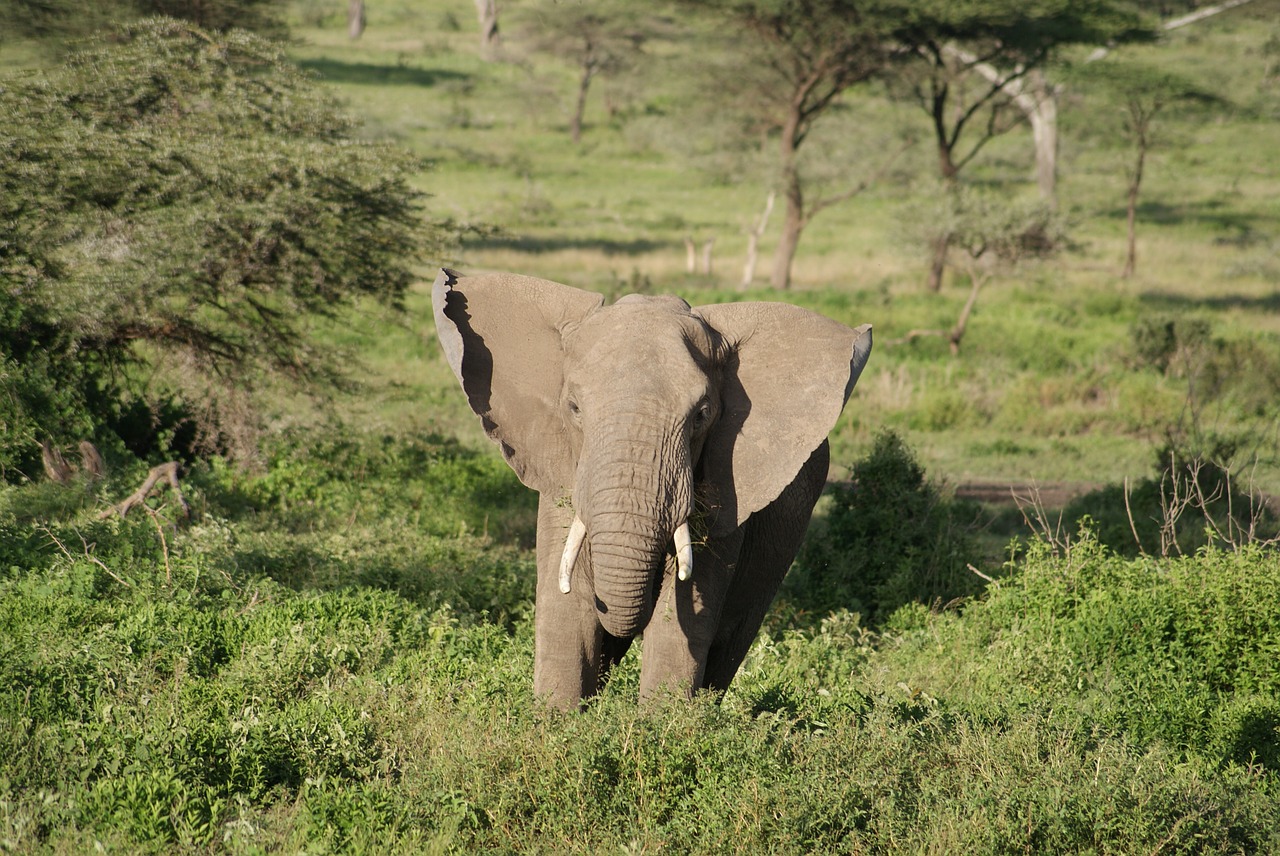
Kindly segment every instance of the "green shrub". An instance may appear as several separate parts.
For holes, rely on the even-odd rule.
[[[822,614],[841,608],[859,612],[872,622],[884,621],[896,608],[910,602],[943,603],[979,592],[979,580],[966,566],[978,558],[973,536],[977,506],[944,500],[900,437],[888,431],[878,437],[869,455],[853,465],[851,483],[831,488],[831,504],[824,517],[817,521],[784,585],[784,599],[796,608]]]
[[[1191,349],[1202,348],[1211,341],[1211,326],[1205,319],[1156,315],[1142,318],[1131,327],[1133,361],[1137,366],[1153,368],[1163,373],[1168,372],[1182,353]]]
[[[271,528],[277,506],[206,518],[161,539],[151,519],[47,521],[48,532],[68,548],[15,554],[20,566],[0,579],[0,844],[16,851],[160,851],[595,852],[666,849],[681,852],[1125,852],[1267,852],[1280,846],[1277,789],[1280,597],[1272,556],[1257,549],[1158,563],[1117,558],[1085,535],[1063,557],[1036,543],[1011,573],[960,614],[908,603],[873,632],[846,610],[757,642],[727,695],[635,705],[638,657],[628,655],[600,696],[573,715],[547,712],[532,697],[533,628],[525,617],[506,625],[485,620],[473,600],[458,605],[360,584],[362,568],[439,539],[394,522],[395,544],[325,535],[360,493],[328,501],[320,460],[298,467],[299,495],[277,480],[269,495],[316,510],[317,532]],[[292,579],[289,587],[263,575],[241,550],[272,538],[325,550],[332,568],[317,586],[283,554],[273,574]],[[458,563],[445,551],[423,575],[465,576],[508,553],[460,538]],[[217,498],[256,495],[242,480],[239,493],[218,493],[211,474],[200,498],[210,512],[226,511]]]
[[[1259,763],[1270,771],[1280,749],[1277,713],[1280,702],[1280,673],[1273,667],[1280,650],[1280,584],[1275,552],[1254,546],[1231,552],[1207,547],[1194,556],[1174,559],[1127,559],[1107,550],[1086,525],[1065,552],[1056,553],[1044,542],[1033,542],[1015,571],[990,588],[985,599],[966,610],[962,620],[929,616],[902,635],[907,644],[886,658],[906,670],[940,669],[921,682],[921,689],[996,723],[1050,707],[1081,735],[1108,734],[1142,748],[1159,747],[1216,765]]]
[[[169,18],[128,24],[52,68],[6,80],[0,90],[0,218],[5,224],[0,261],[0,421],[14,428],[0,433],[0,475],[33,474],[33,451],[45,438],[64,445],[102,432],[119,434],[140,424],[125,417],[133,404],[157,414],[176,405],[194,431],[197,451],[216,449],[252,458],[256,408],[247,390],[261,385],[262,375],[323,388],[345,375],[344,362],[313,336],[312,321],[330,317],[362,296],[397,307],[413,277],[411,264],[442,241],[442,233],[425,227],[409,178],[420,164],[403,149],[359,141],[355,121],[343,115],[330,95],[286,60],[281,46],[237,29],[217,34]],[[209,12],[234,10],[235,2],[204,4]],[[268,3],[238,4],[265,12]]]

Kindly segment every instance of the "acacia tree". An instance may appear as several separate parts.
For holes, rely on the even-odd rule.
[[[857,193],[866,183],[816,199],[809,199],[799,157],[816,124],[849,88],[872,77],[883,68],[887,56],[889,24],[875,4],[849,0],[689,0],[688,6],[707,10],[732,25],[735,51],[744,61],[733,69],[732,78],[716,81],[719,91],[736,91],[738,101],[756,115],[755,129],[776,135],[778,187],[785,204],[781,236],[774,257],[771,284],[780,290],[790,287],[793,262],[803,229],[818,212]]]
[[[962,341],[981,292],[994,276],[1007,273],[1028,262],[1050,258],[1069,244],[1064,223],[1056,211],[1042,201],[1032,203],[1008,200],[1001,195],[963,187],[943,196],[942,204],[929,211],[916,213],[916,219],[927,218],[942,222],[954,245],[960,251],[957,265],[969,280],[970,292],[953,325],[945,329],[913,329],[898,339],[887,340],[886,345],[899,345],[924,337],[941,337],[947,339],[952,356],[959,356]],[[918,236],[927,242],[932,240],[932,230],[926,230]]]
[[[1082,84],[1081,88],[1113,108],[1108,113],[1119,118],[1120,130],[1131,149],[1126,171],[1126,257],[1121,276],[1129,279],[1136,271],[1136,231],[1139,199],[1151,149],[1159,143],[1154,121],[1165,109],[1178,102],[1213,104],[1216,100],[1180,76],[1135,63],[1106,61],[1087,64],[1075,72],[1075,78]]]
[[[425,228],[408,178],[419,164],[398,148],[358,142],[356,127],[326,94],[287,61],[280,46],[238,30],[220,36],[179,21],[155,19],[132,25],[48,72],[11,79],[0,90],[0,109],[11,120],[0,124],[0,383],[0,470],[26,463],[45,436],[60,444],[119,427],[132,401],[153,411],[182,411],[211,441],[251,436],[256,417],[246,390],[268,376],[319,388],[344,376],[342,361],[308,335],[314,320],[333,316],[361,294],[394,307],[412,279],[411,263],[438,243],[438,233]]]
[[[575,144],[581,142],[587,100],[591,85],[597,78],[617,75],[632,67],[657,29],[657,21],[637,5],[613,0],[589,3],[563,2],[556,0],[543,0],[520,10],[520,32],[528,49],[570,62],[577,68],[578,78],[570,120],[570,137]]]
[[[277,37],[285,36],[284,10],[289,0],[129,0],[95,0],[91,4],[79,0],[0,0],[0,38],[18,37],[41,40],[52,46],[59,46],[106,31],[118,22],[159,15],[190,21],[205,30],[224,31],[237,28]]]
[[[893,32],[905,61],[891,76],[891,86],[918,104],[929,118],[940,176],[947,188],[954,188],[961,172],[990,141],[1036,112],[1041,121],[1052,121],[1053,93],[1040,72],[1057,50],[1072,44],[1102,44],[1151,38],[1154,29],[1128,5],[1115,0],[1080,3],[1069,0],[969,0],[963,3],[938,0],[904,0],[901,7],[902,24]],[[933,290],[940,288],[950,236],[942,232],[934,239],[928,285]],[[1057,140],[1051,127],[1037,127],[1038,145],[1045,149]],[[1049,160],[1040,169],[1051,169],[1053,152],[1041,151],[1040,158]],[[1041,175],[1042,190],[1048,180]]]

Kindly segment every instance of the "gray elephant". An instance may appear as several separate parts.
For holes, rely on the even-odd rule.
[[[679,297],[629,295],[606,307],[603,295],[512,273],[464,277],[446,268],[433,284],[434,315],[443,350],[475,413],[523,484],[538,491],[535,692],[553,706],[569,709],[594,693],[637,635],[643,634],[641,696],[670,690],[687,696],[702,688],[725,690],[738,670],[798,548],[828,473],[830,432],[871,353],[871,325],[853,329],[789,304],[756,302],[692,307]]]

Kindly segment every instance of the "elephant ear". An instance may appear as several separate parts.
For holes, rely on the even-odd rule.
[[[558,491],[572,484],[573,473],[572,454],[559,412],[564,370],[563,332],[603,305],[604,296],[541,279],[510,274],[463,276],[444,268],[434,283],[432,297],[436,326],[446,359],[462,386],[472,410],[480,416],[486,434],[500,445],[504,457],[525,485],[540,491]]]
[[[711,485],[714,512],[711,534],[726,534],[778,497],[826,438],[838,418],[871,352],[871,324],[851,329],[821,315],[784,303],[734,303],[698,307],[694,311],[719,333],[726,347],[722,384],[722,413],[706,442],[701,462],[703,479]]]

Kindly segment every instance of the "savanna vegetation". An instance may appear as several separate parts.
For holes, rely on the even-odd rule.
[[[859,26],[803,28],[792,15],[854,15],[860,4],[752,2],[582,8],[532,0],[500,5],[482,43],[478,4],[440,0],[369,0],[352,29],[353,6],[330,0],[106,3],[87,17],[71,4],[9,0],[0,67],[0,710],[0,850],[19,852],[950,852],[1249,853],[1280,851],[1280,557],[1275,548],[1280,471],[1280,176],[1273,165],[1280,108],[1280,37],[1274,0],[1259,0],[1186,24],[1191,4],[880,4]],[[877,347],[833,437],[832,485],[761,637],[726,695],[636,707],[637,651],[580,714],[550,714],[531,695],[534,501],[479,432],[434,341],[427,286],[442,262],[468,270],[515,270],[605,292],[676,291],[694,303],[783,299],[877,331]],[[799,126],[787,130],[788,77],[848,43],[883,50],[814,92]],[[162,462],[178,461],[180,479],[123,516],[117,503]],[[1036,143],[1050,117],[1059,133],[1051,182]],[[85,440],[101,460],[55,466]],[[1027,97],[1052,92],[1055,113],[1029,111]]]

